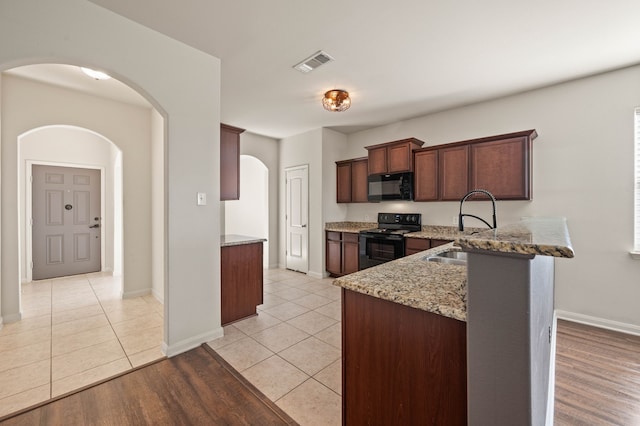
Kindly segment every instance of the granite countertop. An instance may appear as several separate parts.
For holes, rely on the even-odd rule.
[[[574,258],[574,253],[570,240],[567,225],[565,218],[530,218],[506,226],[472,235],[463,236],[456,238],[455,243],[467,251],[479,250],[503,253],[515,253],[529,255],[540,255],[569,258]]]
[[[255,243],[268,241],[264,238],[247,236],[240,235],[230,234],[228,235],[221,235],[220,239],[221,247],[225,247],[229,246],[250,244]]]
[[[452,242],[438,247],[347,275],[334,280],[333,284],[354,291],[462,321],[466,321],[466,285],[467,281],[466,266],[429,262],[422,260],[426,255],[441,253],[455,248]]]
[[[454,242],[341,277],[333,281],[334,285],[358,292],[462,321],[466,321],[467,283],[467,273],[466,266],[427,262],[422,259],[429,255],[460,248],[466,251],[490,251],[498,253],[514,253],[530,255],[541,255],[570,258],[574,256],[569,237],[565,218],[532,218],[492,230],[485,230],[468,236],[466,232],[477,232],[469,229],[462,233],[438,234],[435,229],[405,235],[410,237],[419,238],[456,239]]]
[[[431,239],[451,240],[452,241],[462,236],[468,235],[472,233],[476,233],[487,230],[484,228],[466,228],[465,231],[459,231],[457,226],[445,226],[423,225],[421,231],[408,233],[403,236],[408,238]]]
[[[360,231],[375,228],[378,226],[377,222],[326,222],[325,225],[325,230],[328,231],[340,232],[355,233],[359,233]]]

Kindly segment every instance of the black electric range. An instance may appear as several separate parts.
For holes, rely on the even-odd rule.
[[[421,230],[421,214],[413,213],[378,213],[378,227],[376,228],[361,231],[359,235],[359,269],[361,270],[393,260],[404,256],[405,248],[404,234]]]

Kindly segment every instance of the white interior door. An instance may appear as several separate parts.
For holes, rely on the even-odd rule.
[[[308,273],[308,166],[300,166],[300,167],[285,169],[286,179],[286,267],[288,269]]]
[[[32,259],[33,263],[32,278],[36,280],[101,271],[100,214],[101,210],[100,177],[100,170],[38,165],[32,165]]]

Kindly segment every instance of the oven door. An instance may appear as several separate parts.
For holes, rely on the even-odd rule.
[[[361,233],[359,237],[359,269],[361,270],[387,262],[404,256],[405,245],[404,244],[404,238],[400,235],[391,235],[368,233]]]

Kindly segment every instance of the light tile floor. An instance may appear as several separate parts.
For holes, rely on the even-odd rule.
[[[331,285],[332,279],[315,279],[300,273],[280,269],[264,271],[264,304],[258,307],[258,315],[224,327],[225,336],[208,343],[214,349],[239,372],[301,425],[341,425],[341,315],[340,288]]]
[[[164,356],[160,350],[163,326],[163,306],[151,295],[121,300],[119,278],[105,273],[95,273],[22,284],[22,298],[23,320],[5,325],[0,331],[0,416],[10,413],[125,371]]]

